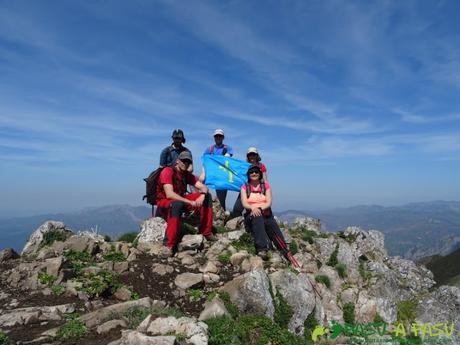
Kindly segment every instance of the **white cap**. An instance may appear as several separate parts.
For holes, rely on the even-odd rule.
[[[214,132],[213,136],[220,135],[224,136],[224,131],[221,129],[216,129]]]
[[[258,154],[258,152],[257,148],[253,147],[249,147],[247,151],[247,154],[252,153]]]

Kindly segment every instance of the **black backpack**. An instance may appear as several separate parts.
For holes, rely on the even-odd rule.
[[[143,200],[147,199],[146,202],[152,206],[156,205],[157,197],[156,192],[157,194],[157,187],[160,174],[164,168],[160,167],[150,173],[148,177],[143,179],[146,183],[146,193],[143,197]]]

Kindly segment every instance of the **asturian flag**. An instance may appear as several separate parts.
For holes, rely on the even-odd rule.
[[[241,186],[247,182],[247,171],[251,165],[244,161],[221,155],[213,155],[206,154],[202,158],[205,174],[205,183],[210,189],[240,191]]]

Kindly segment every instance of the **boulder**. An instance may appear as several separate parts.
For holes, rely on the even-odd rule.
[[[148,336],[137,331],[124,331],[121,339],[114,344],[133,345],[178,345],[178,343],[175,336]]]
[[[230,315],[225,306],[222,300],[221,300],[218,296],[211,301],[207,301],[205,304],[204,309],[201,313],[199,317],[199,321],[204,321],[210,319],[225,315]]]
[[[32,254],[37,253],[41,246],[44,236],[44,234],[49,232],[54,231],[62,233],[67,237],[71,232],[65,229],[64,223],[50,220],[44,223],[33,232],[30,236],[21,253],[21,255],[28,255]]]
[[[175,285],[184,290],[191,288],[194,288],[199,287],[203,285],[203,274],[190,273],[186,272],[188,273],[183,273],[178,275],[175,280]]]
[[[164,237],[166,226],[166,222],[163,218],[157,217],[152,217],[140,223],[140,233],[136,238],[139,244],[157,242],[161,242]]]
[[[114,329],[118,327],[126,328],[128,326],[126,321],[124,320],[110,320],[98,326],[96,330],[98,334],[102,334],[107,333]]]
[[[190,250],[198,250],[202,248],[203,247],[204,239],[203,235],[184,235],[181,241],[178,245],[178,247],[179,251]]]
[[[16,259],[20,257],[19,256],[14,249],[10,248],[7,248],[0,251],[0,263],[10,260]]]
[[[293,314],[288,326],[291,331],[299,335],[304,333],[304,322],[315,307],[315,293],[306,275],[302,274],[297,275],[289,270],[282,270],[272,273],[269,277],[274,291],[273,292],[276,298],[277,291],[292,308]]]
[[[244,232],[244,218],[243,216],[239,216],[239,217],[234,218],[226,222],[225,226],[228,230],[232,231],[239,230],[243,230]]]
[[[269,282],[267,274],[263,270],[259,269],[244,274],[228,282],[222,287],[222,291],[229,293],[231,300],[238,308],[242,312],[248,314],[254,314],[265,315],[273,319],[274,311],[274,307],[270,292]]]
[[[159,263],[152,265],[152,272],[160,275],[161,276],[171,273],[174,271],[174,268],[171,266]]]
[[[319,233],[321,232],[321,223],[319,219],[317,219],[310,217],[296,217],[293,223],[293,227],[296,228],[303,228]]]

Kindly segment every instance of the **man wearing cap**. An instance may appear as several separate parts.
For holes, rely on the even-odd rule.
[[[180,129],[175,129],[172,134],[173,143],[169,146],[163,149],[160,156],[160,167],[167,167],[174,166],[177,158],[181,152],[187,151],[187,152],[191,153],[189,149],[182,145],[186,142],[186,140],[183,131]],[[193,171],[193,165],[189,166],[189,172]]]
[[[233,157],[233,151],[232,147],[227,145],[223,144],[224,136],[224,131],[221,129],[216,129],[213,134],[215,142],[215,145],[212,145],[204,151],[204,155],[208,154],[221,155],[229,157]],[[216,194],[219,201],[222,207],[228,216],[230,213],[226,209],[226,202],[227,190],[216,190]]]
[[[162,257],[168,257],[174,255],[174,250],[179,241],[180,225],[181,215],[184,210],[194,210],[199,209],[200,213],[200,223],[199,232],[209,241],[215,241],[216,237],[212,233],[213,216],[212,205],[212,198],[207,187],[202,183],[188,169],[193,162],[191,153],[188,151],[183,151],[178,156],[174,166],[164,168],[160,174],[159,181],[157,187],[157,205],[159,213],[167,216],[167,226],[164,241],[165,248],[162,253]],[[198,189],[198,192],[186,195],[187,183]]]

